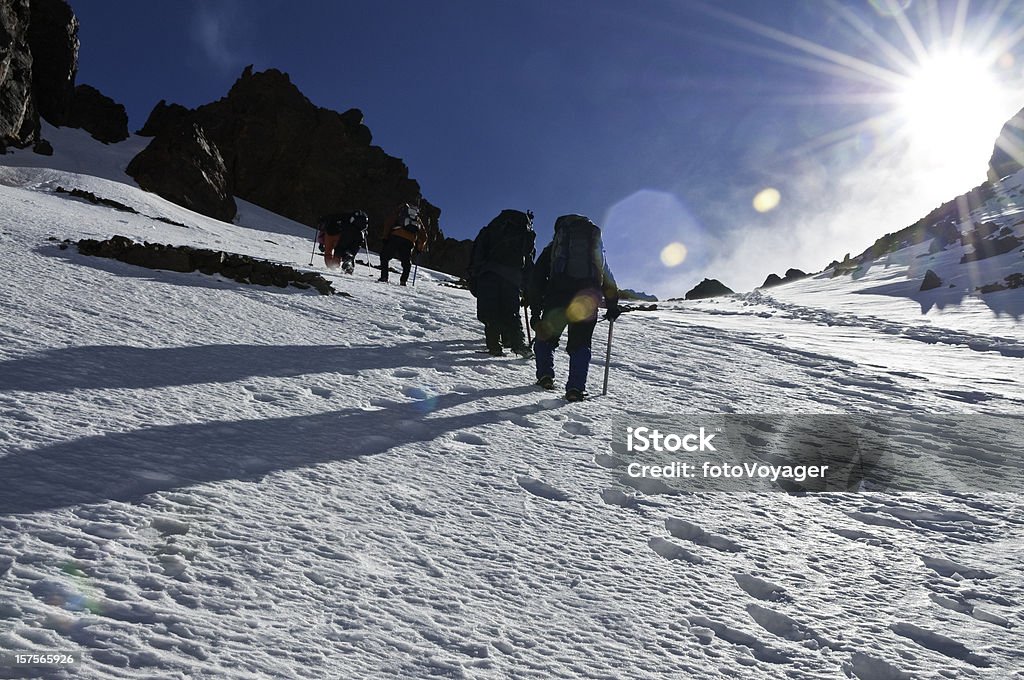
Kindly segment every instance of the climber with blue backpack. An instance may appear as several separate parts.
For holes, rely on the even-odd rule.
[[[531,315],[531,327],[535,330],[536,384],[545,389],[554,389],[554,351],[558,347],[562,333],[568,328],[566,351],[569,355],[569,369],[565,397],[569,401],[582,401],[586,396],[586,384],[592,352],[592,337],[597,322],[599,306],[603,301],[608,309],[604,317],[612,321],[620,315],[618,288],[605,259],[600,228],[585,216],[571,214],[559,217],[555,223],[553,240],[542,252],[533,268],[528,293]]]

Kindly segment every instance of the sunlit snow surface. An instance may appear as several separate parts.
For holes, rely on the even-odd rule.
[[[380,285],[364,265],[352,276],[327,274],[349,298],[237,284],[210,276],[152,271],[59,249],[57,239],[111,236],[222,249],[306,267],[312,249],[309,230],[243,203],[238,227],[204,218],[139,190],[117,171],[146,140],[104,148],[75,131],[47,131],[59,155],[8,154],[1,161],[66,169],[0,168],[0,248],[4,278],[0,302],[0,650],[77,651],[84,656],[79,670],[0,669],[0,677],[177,678],[860,678],[1024,678],[1024,503],[1019,494],[679,494],[671,485],[629,479],[609,447],[612,418],[627,413],[918,413],[943,414],[1020,413],[1024,407],[1021,289],[978,298],[956,274],[959,251],[923,259],[911,248],[855,277],[822,278],[718,301],[665,304],[657,313],[628,315],[616,324],[609,397],[572,405],[534,388],[528,362],[487,357],[469,293],[442,285],[449,277],[420,270],[415,288]],[[131,206],[143,215],[119,212],[54,193],[57,186],[84,189]],[[961,286],[924,297],[915,260]],[[599,391],[605,329],[598,328],[591,390]],[[995,272],[1022,271],[1017,251],[989,262]],[[94,156],[102,168],[85,175]]]

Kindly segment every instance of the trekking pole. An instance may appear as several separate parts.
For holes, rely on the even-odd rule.
[[[417,256],[414,265],[414,269],[412,279],[412,286],[415,287],[418,270],[420,261],[425,251],[425,250],[417,253]]]
[[[314,237],[309,266],[312,266],[315,255],[317,243],[319,239],[320,231],[318,228]]]
[[[370,272],[369,274],[372,278],[373,276],[372,266],[370,262],[370,256],[368,248],[367,234],[363,230],[363,244],[366,256],[366,264]]]
[[[527,309],[527,307],[524,303],[523,308],[523,313],[524,319],[526,323],[526,334],[528,343],[528,346],[532,346],[531,329]]]
[[[602,396],[607,395],[608,391],[609,370],[612,346],[612,338],[614,322],[614,319],[609,319],[609,324],[608,337],[605,361]]]

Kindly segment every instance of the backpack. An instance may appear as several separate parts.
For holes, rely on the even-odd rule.
[[[419,208],[408,204],[406,204],[400,212],[395,228],[401,228],[413,234],[417,234],[420,228],[419,213]]]
[[[556,220],[551,248],[551,261],[550,279],[564,277],[588,282],[597,287],[603,285],[604,280],[605,260],[600,228],[583,215],[563,215]]]
[[[354,213],[350,216],[348,221],[353,234],[357,232],[361,234],[365,237],[369,224],[369,217],[364,211],[360,210]]]
[[[344,215],[338,214],[330,214],[320,218],[317,225],[320,232],[332,235],[336,235],[342,232],[343,220]]]
[[[489,223],[483,232],[487,234],[487,251],[482,255],[488,263],[509,266],[520,270],[529,263],[532,263],[535,250],[535,233],[532,226],[532,214],[514,210],[504,210]]]

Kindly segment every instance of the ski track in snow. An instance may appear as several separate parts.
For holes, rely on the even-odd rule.
[[[610,419],[624,411],[670,413],[997,412],[1022,406],[1020,326],[990,336],[811,309],[760,293],[724,302],[625,316],[617,326],[609,396],[574,405],[532,387],[531,362],[481,355],[482,338],[468,293],[437,285],[447,278],[421,269],[415,289],[379,285],[364,266],[352,276],[328,274],[352,299],[244,286],[206,276],[149,271],[64,250],[45,238],[126,236],[232,250],[305,267],[311,241],[290,223],[268,232],[211,221],[121,183],[54,171],[0,168],[0,233],[7,283],[0,295],[0,598],[0,650],[83,651],[82,672],[36,670],[40,677],[593,678],[1024,678],[1024,570],[1019,559],[1024,533],[1024,503],[1018,495],[694,494],[661,480],[628,478],[625,460],[609,449]],[[54,186],[76,187],[191,226],[186,229],[56,196]],[[590,387],[601,385],[596,358]]]

